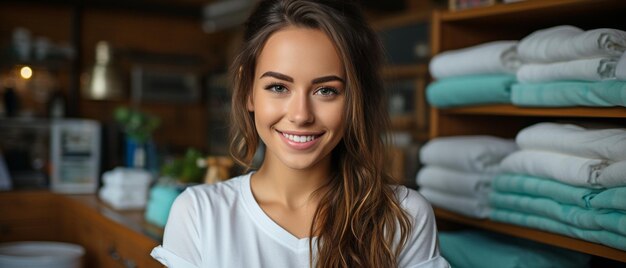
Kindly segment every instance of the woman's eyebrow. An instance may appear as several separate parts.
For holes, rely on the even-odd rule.
[[[293,78],[287,75],[281,73],[270,71],[263,73],[260,77],[260,78],[267,77],[272,77],[289,82],[294,82]],[[313,84],[317,84],[332,81],[339,81],[345,84],[345,80],[335,75],[327,75],[329,76],[325,76],[313,79],[311,82]]]
[[[334,75],[328,75],[330,76],[325,76],[313,79],[311,82],[313,84],[317,84],[332,81],[339,81],[345,84],[345,83],[344,79]]]
[[[267,77],[273,77],[277,79],[283,80],[289,82],[294,82],[294,79],[291,77],[280,73],[269,71],[261,75],[260,78]]]

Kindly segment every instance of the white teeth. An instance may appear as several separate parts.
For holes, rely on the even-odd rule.
[[[301,143],[307,142],[311,141],[315,139],[315,136],[301,136],[282,133],[283,135],[284,136],[291,141]]]

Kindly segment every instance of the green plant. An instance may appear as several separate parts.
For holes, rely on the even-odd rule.
[[[159,126],[161,122],[159,118],[155,116],[145,113],[135,109],[131,109],[127,107],[118,107],[114,112],[114,116],[116,121],[123,126],[125,132],[128,136],[130,138],[136,142],[141,143],[147,141],[150,137],[153,131]]]
[[[198,160],[203,160],[204,158],[202,154],[197,150],[192,148],[188,148],[184,156],[177,158],[170,162],[163,165],[161,171],[162,175],[168,176],[177,180],[184,183],[201,183],[207,168],[198,166]]]

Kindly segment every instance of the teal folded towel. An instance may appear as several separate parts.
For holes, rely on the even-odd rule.
[[[626,236],[626,214],[616,210],[608,209],[587,209],[572,205],[561,204],[550,199],[544,198],[526,196],[508,193],[492,192],[489,197],[490,206],[496,208],[531,214],[549,218],[579,228],[594,230],[606,230]]]
[[[159,185],[157,184],[150,189],[149,198],[148,203],[146,207],[146,211],[144,216],[147,221],[155,225],[160,227],[164,227],[167,221],[171,207],[174,201],[177,197],[182,191],[181,188],[174,185]]]
[[[484,104],[511,103],[511,97],[510,95],[511,85],[517,82],[514,75],[480,75],[453,77],[438,80],[428,85],[426,94],[428,102],[432,105],[438,107],[443,107],[466,106]]]
[[[590,208],[589,200],[601,191],[600,189],[592,189],[581,187],[573,186],[553,180],[536,177],[528,175],[516,174],[502,174],[495,177],[492,183],[492,188],[496,191],[521,194],[538,197],[549,198],[563,204],[567,204],[576,205],[585,208]],[[617,199],[610,196],[596,203],[614,203],[611,199]],[[622,200],[626,203],[626,197]],[[625,191],[622,196],[626,195]]]
[[[527,240],[484,231],[472,230],[465,230],[453,232],[439,232],[440,251],[443,257],[450,263],[452,267],[477,267],[488,268],[492,267],[496,268],[551,267],[587,267],[590,259],[589,255],[543,244]]]
[[[490,216],[491,220],[529,227],[560,234],[604,245],[622,250],[626,250],[626,236],[605,230],[590,230],[579,228],[544,217],[502,209],[492,208]]]
[[[601,213],[590,209],[586,209],[576,206],[560,204],[552,200],[545,198],[532,197],[514,194],[507,194],[496,192],[492,192],[489,196],[489,202],[491,206],[496,208],[537,215],[559,221],[579,228],[599,230],[604,229],[596,221],[594,217]]]
[[[516,84],[512,86],[511,99],[512,103],[519,106],[567,107],[576,106],[610,107],[615,106],[626,106],[626,81],[616,81],[591,82],[563,81],[546,83],[528,84]]]
[[[599,193],[589,200],[590,207],[601,209],[611,209],[620,210],[626,213],[626,187],[617,187],[615,188],[609,188]]]

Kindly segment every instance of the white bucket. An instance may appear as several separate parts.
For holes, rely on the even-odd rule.
[[[58,242],[30,241],[24,242],[12,242],[0,244],[0,268],[24,267],[35,268],[82,268],[82,261],[85,251],[81,246],[73,244]]]

